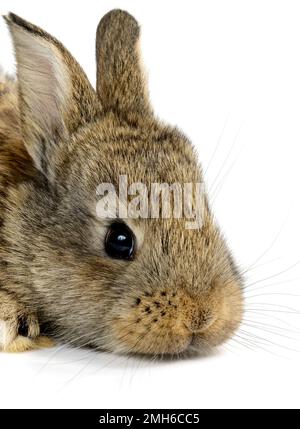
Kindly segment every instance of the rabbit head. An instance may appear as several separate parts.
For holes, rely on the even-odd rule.
[[[157,120],[150,105],[139,55],[139,27],[134,18],[124,11],[114,10],[104,16],[98,27],[96,47],[97,67],[97,83],[95,92],[79,65],[61,43],[39,28],[12,14],[6,18],[13,40],[16,55],[20,117],[23,140],[36,171],[33,178],[25,181],[9,193],[7,200],[9,215],[4,226],[7,244],[8,276],[18,285],[18,292],[27,304],[36,310],[44,330],[71,344],[124,353],[163,354],[178,354],[190,351],[202,352],[223,342],[232,335],[240,323],[243,305],[241,276],[211,212],[206,196],[201,199],[202,224],[200,228],[187,228],[186,218],[176,216],[127,216],[119,210],[116,216],[99,216],[97,209],[99,201],[99,184],[108,183],[120,191],[120,177],[126,177],[128,185],[142,183],[149,189],[153,183],[168,184],[202,183],[202,173],[193,147],[182,132]]]

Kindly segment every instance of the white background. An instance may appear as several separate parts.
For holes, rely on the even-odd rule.
[[[300,365],[300,299],[299,295],[300,261],[299,243],[300,117],[300,2],[285,0],[218,1],[214,0],[112,1],[1,0],[0,12],[12,11],[44,28],[61,40],[79,61],[95,84],[94,37],[98,20],[110,9],[120,7],[132,13],[142,25],[142,45],[144,61],[148,70],[151,98],[157,113],[172,124],[178,124],[190,137],[198,149],[217,217],[242,268],[247,270],[247,309],[243,326],[237,336],[213,357],[175,362],[151,362],[59,347],[55,349],[19,355],[0,354],[0,407],[194,407],[198,408],[277,407],[299,407]],[[8,70],[13,70],[13,56],[6,28],[0,23],[0,63]]]

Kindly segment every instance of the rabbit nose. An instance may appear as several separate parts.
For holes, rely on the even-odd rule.
[[[193,334],[200,333],[206,330],[216,321],[216,317],[214,317],[211,311],[207,310],[206,311],[200,310],[194,310],[191,314],[189,319],[185,322],[185,324],[188,330]]]

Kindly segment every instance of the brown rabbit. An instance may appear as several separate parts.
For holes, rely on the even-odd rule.
[[[231,337],[241,321],[243,306],[242,280],[225,242],[216,225],[205,197],[203,205],[203,225],[201,229],[186,229],[184,218],[98,218],[96,211],[97,200],[96,189],[100,183],[112,183],[117,187],[120,175],[127,175],[129,183],[201,183],[202,174],[192,145],[179,130],[163,124],[155,118],[150,105],[139,56],[139,26],[133,17],[121,10],[112,10],[101,20],[97,32],[96,54],[97,58],[97,89],[93,89],[82,69],[60,42],[39,28],[12,14],[5,17],[14,43],[17,65],[17,82],[4,78],[0,88],[0,266],[1,270],[0,297],[0,316],[2,331],[2,350],[20,351],[49,345],[48,336],[78,346],[90,346],[96,349],[123,353],[164,354],[180,354],[192,351],[203,353]]]

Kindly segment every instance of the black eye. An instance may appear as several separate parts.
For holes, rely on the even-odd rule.
[[[108,231],[106,235],[105,244],[105,249],[108,255],[113,258],[122,259],[132,259],[134,252],[135,242],[133,234],[129,228],[124,224],[120,222],[116,222],[111,224]]]

